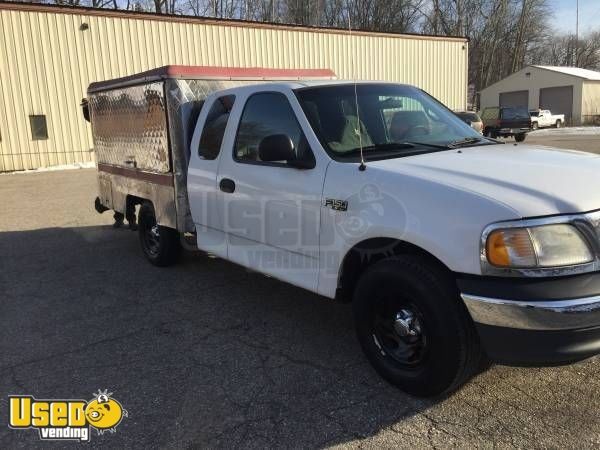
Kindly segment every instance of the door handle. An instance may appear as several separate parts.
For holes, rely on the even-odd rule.
[[[222,178],[219,184],[220,190],[226,193],[232,193],[235,191],[235,187],[236,187],[235,183],[233,180],[226,178]]]

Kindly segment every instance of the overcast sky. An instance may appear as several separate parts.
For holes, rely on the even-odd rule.
[[[576,25],[576,0],[549,0],[554,12],[553,24],[561,31],[574,33]],[[594,29],[600,31],[600,0],[579,0],[579,10],[580,32],[585,32]]]

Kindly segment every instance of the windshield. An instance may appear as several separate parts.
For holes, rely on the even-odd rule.
[[[502,109],[502,118],[507,120],[522,119],[529,119],[530,117],[529,113],[527,109],[522,107],[507,107]]]
[[[415,87],[390,84],[360,84],[356,86],[357,98],[355,98],[355,85],[349,84],[303,88],[295,91],[302,107],[310,123],[326,150],[335,157],[355,156],[362,143],[365,155],[375,157],[377,153],[393,153],[400,156],[417,152],[445,150],[456,146],[479,145],[492,142],[487,140],[460,119],[452,112],[432,97]]]
[[[539,112],[537,111],[530,111],[530,116],[533,117],[537,117],[539,116]]]

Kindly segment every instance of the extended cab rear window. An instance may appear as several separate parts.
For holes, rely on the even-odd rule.
[[[199,147],[199,156],[204,159],[209,160],[213,160],[218,157],[221,147],[225,131],[229,118],[231,110],[235,101],[235,95],[229,95],[218,98],[214,101],[209,112],[201,135]]]
[[[526,108],[514,107],[505,107],[507,108],[502,108],[501,117],[503,119],[511,120],[516,119],[529,119],[530,117],[528,110]]]

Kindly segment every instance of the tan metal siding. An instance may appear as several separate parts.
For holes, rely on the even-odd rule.
[[[595,124],[600,125],[600,81],[587,81],[583,84],[582,107],[582,122],[589,124]]]
[[[358,33],[352,35],[339,31],[309,30],[300,28],[235,24],[226,24],[208,20],[178,20],[153,17],[95,13],[78,10],[56,12],[50,8],[21,7],[0,5],[0,171],[20,170],[55,165],[92,161],[92,143],[89,126],[81,116],[79,105],[90,82],[118,77],[168,64],[288,68],[332,68],[340,79],[373,79],[409,83],[421,87],[453,109],[466,108],[467,74],[467,42],[463,39],[455,39]],[[49,140],[32,141],[29,126],[29,114],[46,114]],[[79,28],[84,21],[90,28],[82,32]]]

